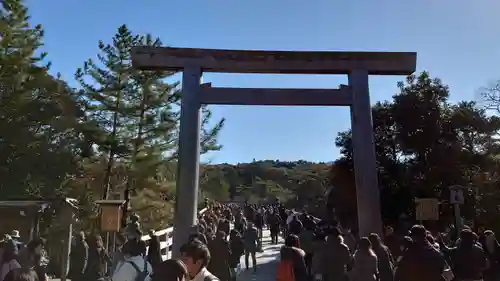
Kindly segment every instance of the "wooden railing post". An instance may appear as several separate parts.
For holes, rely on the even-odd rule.
[[[167,242],[166,245],[167,245],[165,251],[165,255],[167,259],[169,259],[171,255],[170,254],[170,246],[168,242],[169,242],[169,240],[171,233],[167,232],[163,235],[163,236],[166,242]]]
[[[155,231],[155,236],[159,236],[160,242],[160,250],[163,258],[164,255],[167,259],[171,258],[171,253],[170,248],[172,245],[172,238],[174,228],[172,226],[165,229]],[[148,235],[144,235],[140,239],[146,242],[150,240],[152,238]],[[207,209],[205,208],[198,212],[198,216],[204,213]]]

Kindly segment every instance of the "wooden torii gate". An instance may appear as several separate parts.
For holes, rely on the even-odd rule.
[[[199,174],[201,104],[243,105],[300,106],[349,106],[351,111],[351,121],[357,195],[358,219],[360,234],[381,233],[381,220],[379,190],[375,154],[371,107],[369,93],[368,75],[408,75],[414,72],[416,67],[416,53],[409,52],[312,52],[278,51],[258,51],[155,47],[135,47],[132,51],[132,60],[134,68],[144,70],[183,71],[178,173],[177,182],[177,197],[174,229],[174,255],[178,255],[180,246],[187,240],[190,227],[196,223],[196,214]],[[294,74],[348,74],[348,85],[342,85],[337,89],[273,89],[213,87],[201,84],[202,72],[251,73]]]

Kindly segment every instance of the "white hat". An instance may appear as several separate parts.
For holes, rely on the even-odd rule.
[[[13,238],[20,238],[20,235],[18,230],[12,230],[11,234],[9,235]]]

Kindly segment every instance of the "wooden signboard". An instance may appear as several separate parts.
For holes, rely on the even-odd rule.
[[[120,231],[122,214],[122,207],[125,202],[124,200],[99,200],[95,203],[101,206],[101,211],[101,230],[107,232],[116,232]]]
[[[105,205],[101,206],[101,230],[107,232],[117,232],[120,230],[121,222],[122,211],[120,206],[112,205]]]
[[[438,199],[432,198],[417,198],[415,199],[416,207],[416,220],[422,221],[427,220],[439,220],[439,203]]]

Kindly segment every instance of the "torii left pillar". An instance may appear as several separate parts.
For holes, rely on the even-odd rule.
[[[376,161],[375,145],[373,127],[369,90],[369,75],[367,70],[353,70],[348,75],[349,86],[351,90],[353,99],[351,107],[352,141],[353,147],[354,169],[356,188],[357,206],[359,233],[359,237],[366,236],[372,233],[382,235],[382,224],[379,188]]]
[[[200,141],[201,119],[201,104],[200,97],[202,70],[200,67],[185,67],[183,71],[182,82],[181,108],[178,159],[176,187],[176,196],[173,241],[172,257],[176,258],[180,256],[180,247],[187,241],[191,227],[196,224],[198,199],[199,177]]]

